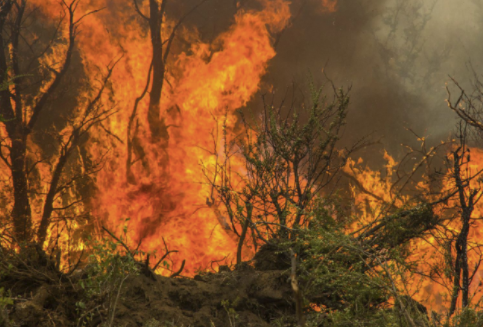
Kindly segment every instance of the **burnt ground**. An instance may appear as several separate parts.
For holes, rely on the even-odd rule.
[[[289,280],[289,267],[281,260],[268,252],[257,254],[256,260],[250,264],[244,264],[232,270],[222,266],[219,272],[198,275],[193,278],[171,278],[150,274],[142,274],[130,277],[125,281],[116,306],[115,318],[111,326],[144,326],[148,327],[167,326],[219,327],[224,326],[295,326],[295,304]],[[45,269],[33,271],[38,275],[3,274],[0,278],[0,286],[8,289],[15,303],[6,305],[0,315],[0,326],[97,326],[109,320],[107,297],[92,298],[80,308],[79,301],[85,301],[85,293],[78,287],[79,283],[85,276],[81,270],[69,276],[55,274]]]

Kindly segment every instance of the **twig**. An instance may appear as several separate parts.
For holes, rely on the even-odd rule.
[[[125,249],[129,254],[131,257],[135,257],[134,256],[127,245],[121,240],[118,238],[104,226],[102,224],[101,228],[105,231],[114,239],[125,248]]]
[[[186,260],[184,260],[183,259],[182,264],[179,270],[171,275],[170,278],[173,278],[179,276],[184,268]]]
[[[115,315],[116,305],[117,307],[118,300],[120,296],[121,289],[124,282],[129,276],[129,274],[125,276],[121,282],[119,287],[118,290],[114,304],[113,308],[112,309],[111,320],[110,318],[109,326],[112,326]]]

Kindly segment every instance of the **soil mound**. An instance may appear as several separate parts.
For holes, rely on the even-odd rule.
[[[147,327],[176,326],[213,327],[228,326],[270,326],[283,319],[285,323],[295,320],[295,304],[289,280],[289,271],[285,269],[268,269],[273,267],[266,263],[261,266],[260,262],[253,267],[245,263],[232,271],[223,266],[219,273],[209,273],[198,275],[193,278],[171,278],[155,275],[147,276],[142,274],[128,278],[121,290],[115,309],[115,316],[112,326],[143,326]],[[53,270],[37,271],[45,276],[36,280],[13,278],[7,274],[0,277],[0,286],[8,290],[14,303],[6,306],[6,311],[0,314],[0,326],[98,326],[108,318],[105,298],[92,298],[88,308],[94,308],[87,318],[79,306],[82,290],[77,285],[86,276],[81,269],[69,276],[61,275]],[[79,325],[79,320],[83,314],[82,323]],[[275,262],[278,268],[280,262]]]

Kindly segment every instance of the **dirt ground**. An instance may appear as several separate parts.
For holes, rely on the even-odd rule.
[[[198,275],[193,278],[169,278],[157,275],[141,274],[128,278],[125,282],[116,305],[115,316],[112,326],[134,327],[139,326],[151,327],[164,326],[222,327],[227,326],[295,326],[295,304],[289,280],[289,267],[285,258],[275,255],[268,249],[266,252],[260,251],[252,264],[245,263],[233,270],[221,265],[219,272]],[[6,306],[0,318],[0,326],[97,326],[108,320],[108,314],[98,308],[105,308],[106,298],[92,299],[87,308],[79,311],[78,303],[82,296],[81,290],[76,286],[85,275],[82,271],[67,277],[50,273],[45,269],[38,278],[4,275],[0,279],[0,285],[9,291],[14,303]]]

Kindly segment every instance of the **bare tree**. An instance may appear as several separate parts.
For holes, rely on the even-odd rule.
[[[472,91],[468,93],[459,83],[457,80],[452,77],[449,78],[453,84],[459,92],[458,97],[453,103],[452,93],[448,85],[446,88],[448,96],[447,103],[450,109],[454,111],[465,123],[474,128],[479,135],[480,139],[483,135],[483,84],[480,80],[478,75],[470,64],[469,68],[473,74],[473,78],[471,82],[472,86]]]
[[[99,82],[100,86],[89,85],[93,95],[90,99],[84,102],[79,100],[73,108],[65,108],[72,113],[66,116],[66,124],[61,132],[50,132],[56,141],[57,152],[51,156],[42,153],[40,159],[33,163],[29,158],[34,135],[41,130],[38,120],[47,118],[46,108],[53,103],[72,64],[76,40],[81,22],[86,16],[98,12],[95,10],[79,16],[75,14],[80,0],[62,1],[62,12],[52,37],[40,49],[30,37],[35,8],[29,5],[28,0],[5,0],[0,3],[0,44],[2,48],[0,52],[0,78],[8,85],[0,90],[0,114],[2,118],[1,124],[7,133],[0,145],[0,156],[10,173],[13,187],[13,207],[10,218],[14,228],[14,237],[19,243],[37,241],[40,245],[44,243],[53,214],[71,207],[78,203],[78,199],[61,207],[55,206],[61,196],[73,187],[74,182],[98,169],[99,165],[93,165],[80,175],[70,176],[66,173],[66,168],[74,153],[78,153],[78,147],[87,139],[89,130],[113,114],[115,109],[104,107],[102,97],[105,91],[115,63],[109,66],[105,75]],[[36,193],[33,172],[39,163],[50,162],[52,166],[51,179],[41,181],[48,184],[47,193],[43,195],[43,209],[38,230],[32,221],[31,195]],[[66,49],[59,61],[51,66],[42,65],[39,60],[55,47],[66,43]],[[67,29],[65,40],[60,36],[63,28]]]
[[[312,89],[310,105],[297,107],[293,103],[288,109],[283,104],[276,108],[271,104],[265,104],[262,122],[251,126],[243,114],[244,133],[234,140],[227,140],[226,126],[223,126],[225,155],[214,167],[204,167],[205,176],[215,191],[207,202],[211,205],[219,203],[223,205],[229,222],[225,227],[231,229],[239,238],[237,257],[237,263],[242,262],[241,250],[246,238],[251,234],[255,249],[259,240],[267,242],[273,239],[287,240],[295,238],[298,230],[309,222],[309,213],[315,197],[337,177],[337,173],[345,164],[347,157],[358,146],[340,151],[336,148],[344,124],[349,102],[348,94],[343,90],[334,90],[334,98],[321,97],[322,89]],[[236,167],[236,159],[241,159],[244,168]]]
[[[481,140],[483,129],[482,117],[483,113],[483,85],[472,68],[474,77],[472,82],[473,90],[469,95],[464,89],[454,78],[450,79],[459,91],[458,98],[453,103],[451,90],[447,87],[448,98],[447,102],[450,109],[454,111],[461,119],[458,136],[459,145],[456,149],[452,151],[453,161],[452,174],[454,183],[458,193],[458,206],[462,226],[454,241],[455,245],[456,258],[450,262],[453,272],[453,287],[451,299],[451,304],[449,312],[450,317],[455,311],[460,291],[462,295],[462,308],[469,306],[469,287],[475,274],[470,275],[470,271],[468,255],[469,247],[468,240],[471,223],[474,219],[472,215],[476,205],[481,198],[482,194],[479,179],[483,170],[472,172],[467,168],[471,160],[471,151],[468,145],[468,126],[476,130],[477,142]],[[476,263],[475,272],[481,263],[481,260]],[[479,248],[479,246],[473,246],[473,248]],[[470,184],[473,180],[473,186]]]
[[[461,227],[456,237],[455,246],[456,257],[453,264],[453,291],[451,297],[451,304],[449,312],[450,317],[454,312],[460,290],[462,294],[462,308],[469,306],[469,287],[471,282],[468,253],[468,240],[470,228],[470,224],[473,218],[472,215],[476,205],[481,198],[482,194],[480,188],[475,188],[470,185],[471,181],[479,177],[482,171],[470,172],[467,167],[471,160],[470,150],[466,143],[466,126],[460,126],[459,139],[459,145],[452,153],[453,159],[452,176],[457,191],[459,216],[461,223]]]

